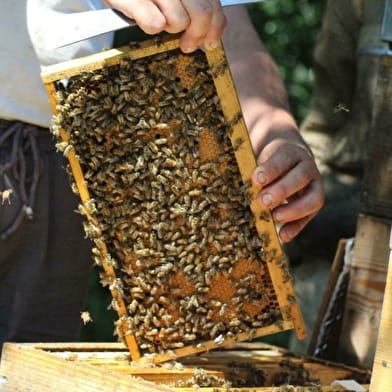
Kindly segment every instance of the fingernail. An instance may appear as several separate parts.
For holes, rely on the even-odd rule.
[[[287,242],[291,241],[292,237],[292,231],[290,229],[286,229],[285,232],[285,237],[286,237],[285,241]]]
[[[219,43],[217,42],[219,41],[213,41],[209,43],[206,48],[208,50],[213,50],[217,48]]]
[[[267,181],[266,175],[262,168],[260,167],[259,167],[256,169],[257,179],[261,186],[262,185]]]
[[[196,50],[196,47],[188,47],[181,50],[185,53],[190,53]]]
[[[281,222],[283,219],[283,214],[280,212],[276,212],[274,215],[274,220],[277,222]]]
[[[261,199],[262,199],[262,203],[266,206],[270,206],[272,204],[273,200],[272,195],[267,193],[268,194],[264,194]]]

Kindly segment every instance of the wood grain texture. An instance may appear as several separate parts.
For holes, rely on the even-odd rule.
[[[83,205],[86,206],[90,199],[89,193],[79,161],[76,156],[74,148],[72,148],[67,155],[67,157],[75,182],[79,192],[80,199]],[[118,303],[117,313],[120,320],[127,317],[128,313],[125,303],[120,292],[114,288],[110,290],[112,296]],[[54,115],[58,115],[55,82],[47,82],[45,85],[52,111]],[[132,356],[135,360],[140,358],[141,356],[135,337],[131,334],[124,334],[126,342]],[[116,273],[114,267],[103,261],[102,266],[107,276],[116,279]],[[68,142],[70,136],[62,129],[59,130],[61,138],[64,142]],[[105,260],[108,253],[106,244],[103,244],[100,250],[101,251],[102,259]],[[87,208],[85,208],[85,213],[89,221],[93,221],[93,219],[89,213]],[[123,329],[126,330],[125,322],[123,322]]]
[[[1,369],[1,374],[7,381],[3,386],[2,392],[17,392],[38,391],[43,392],[56,390],[58,392],[66,392],[70,391],[89,392],[129,391],[140,392],[169,392],[173,390],[153,384],[130,376],[124,377],[120,377],[115,373],[109,370],[83,363],[76,364],[72,361],[57,357],[47,352],[22,345],[6,343],[2,352]]]
[[[264,387],[255,384],[242,388],[212,388],[202,387],[197,389],[204,392],[219,391],[231,392],[238,391],[279,391],[278,387],[268,387],[273,384],[274,377],[288,370],[283,363],[289,363],[292,369],[306,369],[311,379],[318,380],[319,390],[328,391],[336,391],[340,389],[326,387],[337,379],[364,379],[368,376],[366,371],[305,356],[298,355],[277,347],[261,343],[236,344],[234,349],[213,351],[197,356],[192,356],[179,360],[183,367],[171,368],[158,366],[146,361],[143,365],[137,366],[130,362],[129,352],[124,345],[113,343],[6,343],[3,350],[0,371],[0,377],[7,381],[3,386],[5,392],[43,392],[56,390],[57,392],[80,391],[147,391],[165,392],[184,391],[194,391],[194,388],[182,388],[172,387],[180,381],[187,382],[194,374],[195,369],[203,369],[206,375],[222,378],[229,380],[235,371],[236,377],[246,377],[260,372],[265,375]],[[290,392],[316,391],[299,385],[297,389],[290,389]],[[367,391],[367,385],[363,385]]]
[[[282,313],[283,319],[293,321],[297,338],[303,340],[306,336],[306,330],[303,318],[298,303],[289,301],[290,297],[295,299],[295,294],[291,278],[288,274],[288,260],[283,251],[270,210],[262,207],[256,197],[261,189],[252,185],[250,192],[251,196],[250,207],[255,218],[255,225],[260,237],[267,236],[269,240],[264,242],[264,253],[269,271]],[[245,123],[242,117],[235,123],[235,116],[241,111],[236,92],[224,52],[224,48],[220,45],[217,49],[206,53],[213,75],[215,70],[214,82],[221,101],[222,110],[228,123],[233,123],[231,139],[239,169],[244,183],[249,183],[252,173],[256,166],[256,161]]]
[[[353,253],[350,265],[350,278],[344,310],[344,316],[339,345],[339,360],[350,363],[354,363],[352,358],[356,357],[356,365],[372,368],[379,325],[388,265],[389,251],[389,240],[390,222],[369,216],[359,215],[357,222],[357,228]]]
[[[384,298],[382,310],[374,363],[370,388],[370,392],[384,392],[392,390],[392,231],[391,229],[389,247],[390,247],[389,262]]]

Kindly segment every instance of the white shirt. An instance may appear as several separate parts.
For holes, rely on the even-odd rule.
[[[50,125],[52,114],[47,94],[41,81],[40,75],[42,66],[53,64],[94,53],[111,47],[114,34],[106,34],[87,41],[83,41],[60,49],[52,50],[45,49],[45,37],[54,28],[58,28],[55,22],[58,13],[76,12],[104,8],[103,3],[99,0],[1,0],[0,27],[2,34],[0,41],[0,119],[18,120],[46,127]],[[38,29],[42,34],[37,34]]]

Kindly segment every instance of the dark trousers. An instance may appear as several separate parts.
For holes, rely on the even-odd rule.
[[[80,312],[84,310],[88,287],[88,281],[92,266],[91,249],[91,242],[84,238],[81,216],[76,213],[78,198],[72,193],[68,176],[65,170],[65,158],[54,149],[54,142],[49,131],[19,123],[18,127],[24,131],[16,136],[12,134],[1,140],[11,125],[6,126],[0,121],[0,191],[12,189],[8,199],[3,192],[0,196],[0,232],[3,236],[0,240],[0,344],[6,341],[27,342],[38,342],[73,341],[78,340],[81,326]],[[23,210],[22,219],[14,225]]]

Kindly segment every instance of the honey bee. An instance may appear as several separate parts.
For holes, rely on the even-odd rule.
[[[238,151],[242,144],[243,144],[244,140],[240,137],[239,137],[234,140],[234,142],[233,147],[234,151]]]
[[[93,256],[95,265],[100,266],[102,266],[102,261],[101,257],[95,256]]]
[[[94,320],[91,317],[90,313],[88,311],[85,311],[81,312],[80,316],[82,320],[84,325],[85,325],[89,322],[91,322]]]
[[[130,314],[134,314],[136,312],[139,305],[139,301],[138,303],[137,299],[133,299],[131,303],[128,305],[128,309],[130,313]]]
[[[260,213],[258,217],[260,221],[261,220],[267,222],[271,221],[270,220],[270,214],[266,211],[264,211]]]
[[[78,355],[75,353],[69,353],[65,358],[66,361],[74,361],[78,359]]]
[[[84,207],[85,207],[87,213],[91,215],[97,212],[96,203],[97,202],[93,199],[89,199],[84,203]]]
[[[220,345],[224,343],[225,338],[223,334],[221,334],[217,336],[214,340],[214,342],[218,345]]]
[[[241,112],[239,112],[235,114],[229,122],[229,126],[232,127],[233,127],[238,124],[242,117],[242,116]]]
[[[67,147],[69,147],[69,143],[66,141],[62,141],[57,143],[56,142],[55,147],[57,152],[64,152]]]
[[[125,295],[124,294],[123,289],[123,283],[119,278],[114,278],[109,286],[109,288],[111,291],[115,291],[117,293],[121,296]]]
[[[83,222],[84,229],[86,234],[86,238],[90,238],[91,239],[101,236],[102,233],[100,229],[95,225],[91,222]]]
[[[186,274],[190,274],[195,267],[193,264],[189,264],[185,266],[183,270],[184,273]]]
[[[287,295],[286,299],[287,297],[288,302],[292,303],[296,303],[296,297],[293,295],[287,294]]]
[[[168,346],[169,347],[173,349],[176,349],[184,347],[184,343],[182,342],[172,342],[174,343],[169,343]]]
[[[184,333],[183,340],[186,342],[188,342],[196,340],[197,338],[196,334],[192,333],[186,333],[185,335]]]
[[[282,275],[283,279],[282,282],[285,283],[286,283],[292,280],[293,279],[291,275],[287,265],[285,265],[281,267]]]
[[[55,125],[54,123],[50,125],[50,132],[57,138],[61,137],[60,136],[60,132],[61,128],[56,124]]]
[[[217,307],[221,307],[222,306],[222,302],[218,300],[212,299],[210,301],[211,306]]]
[[[237,289],[237,294],[240,295],[244,295],[248,293],[248,288],[244,287],[241,287]]]
[[[137,124],[136,125],[137,128],[145,129],[149,129],[151,128],[150,125],[145,119],[141,118]],[[140,103],[140,100],[139,101]]]
[[[214,324],[211,329],[209,333],[210,337],[210,338],[215,339],[219,333],[221,331],[225,329],[224,324],[221,322],[217,322],[219,323]]]
[[[79,195],[80,193],[76,183],[74,182],[71,183],[71,188],[74,194]]]
[[[11,189],[6,189],[2,191],[0,191],[2,202],[2,206],[7,201],[10,206],[11,203],[10,198],[13,192],[13,190]]]
[[[211,70],[212,76],[215,78],[219,77],[219,76],[223,75],[228,68],[228,64],[226,60],[223,61]]]
[[[112,299],[112,300],[108,307],[106,308],[109,309],[113,309],[115,311],[119,311],[120,307],[117,300],[116,299]]]
[[[338,103],[335,107],[334,109],[334,113],[337,113],[342,111],[346,112],[350,112],[350,108],[349,110],[346,105],[342,103]]]
[[[105,256],[105,259],[104,259],[107,266],[115,268],[119,267],[118,266],[117,261],[113,259],[109,253],[108,252]]]

